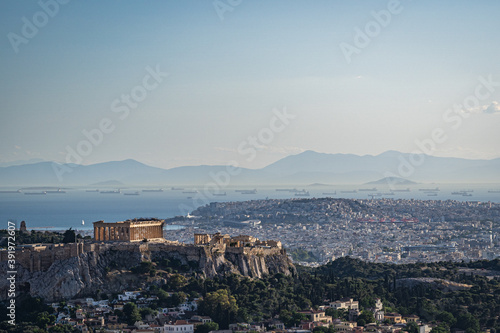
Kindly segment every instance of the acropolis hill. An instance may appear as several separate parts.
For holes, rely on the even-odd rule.
[[[144,285],[144,279],[135,279],[129,275],[126,284],[117,271],[130,273],[130,269],[145,261],[157,263],[165,259],[175,259],[199,272],[202,276],[213,277],[219,274],[235,273],[251,277],[261,277],[267,274],[283,273],[289,275],[294,269],[279,241],[262,241],[253,237],[241,235],[236,237],[218,234],[211,235],[203,234],[195,235],[195,244],[190,244],[168,241],[158,235],[158,230],[163,230],[164,220],[141,221],[130,220],[125,222],[107,223],[100,221],[94,223],[94,239],[65,244],[33,244],[17,246],[15,251],[17,275],[19,291],[42,297],[48,301],[65,299],[92,294],[98,289],[104,292],[119,292],[126,288],[140,287]],[[0,250],[0,268],[8,272],[7,265],[8,251]],[[7,297],[8,282],[4,279],[0,284],[1,300]],[[149,280],[164,280],[164,277],[155,276]]]

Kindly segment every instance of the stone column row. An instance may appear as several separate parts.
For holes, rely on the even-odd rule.
[[[135,226],[94,226],[94,235],[96,241],[134,241],[141,240],[145,238],[149,239],[158,238],[163,238],[163,230],[162,225],[148,226],[144,226],[139,225]]]
[[[94,230],[95,241],[113,241],[120,240],[125,241],[130,239],[129,228],[124,226],[110,226],[96,227],[95,225]]]
[[[145,238],[149,239],[158,238],[162,238],[163,236],[163,230],[162,225],[152,226],[141,226],[139,225],[135,227],[131,227],[130,232],[130,240],[142,240]]]

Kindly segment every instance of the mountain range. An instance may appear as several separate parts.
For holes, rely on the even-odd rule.
[[[360,184],[376,181],[386,177],[396,177],[420,183],[500,183],[500,158],[489,160],[475,160],[424,155],[415,155],[393,151],[388,151],[378,155],[330,154],[306,151],[299,154],[285,157],[261,169],[238,168],[236,172],[225,165],[213,165],[187,166],[165,169],[149,166],[134,160],[113,161],[90,165],[62,164],[46,161],[0,167],[0,186],[87,186],[98,183],[114,181],[129,185],[169,186],[182,185],[203,185],[211,183],[238,185],[303,185],[315,183],[340,184]]]

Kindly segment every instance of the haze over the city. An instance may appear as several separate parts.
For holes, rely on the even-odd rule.
[[[131,158],[149,165],[164,168],[189,165],[238,163],[242,167],[261,168],[286,156],[309,150],[326,153],[380,154],[386,151],[422,152],[436,156],[475,159],[499,158],[500,124],[499,2],[441,1],[222,1],[151,1],[145,2],[59,1],[9,1],[0,3],[0,76],[0,163],[31,159],[88,164]],[[70,151],[81,153],[68,159]]]

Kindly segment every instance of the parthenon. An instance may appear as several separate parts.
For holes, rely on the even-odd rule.
[[[150,240],[164,240],[163,231],[164,220],[133,221],[129,220],[119,222],[109,223],[102,221],[93,222],[94,230],[94,241],[124,241],[128,242],[141,241],[145,239]]]

